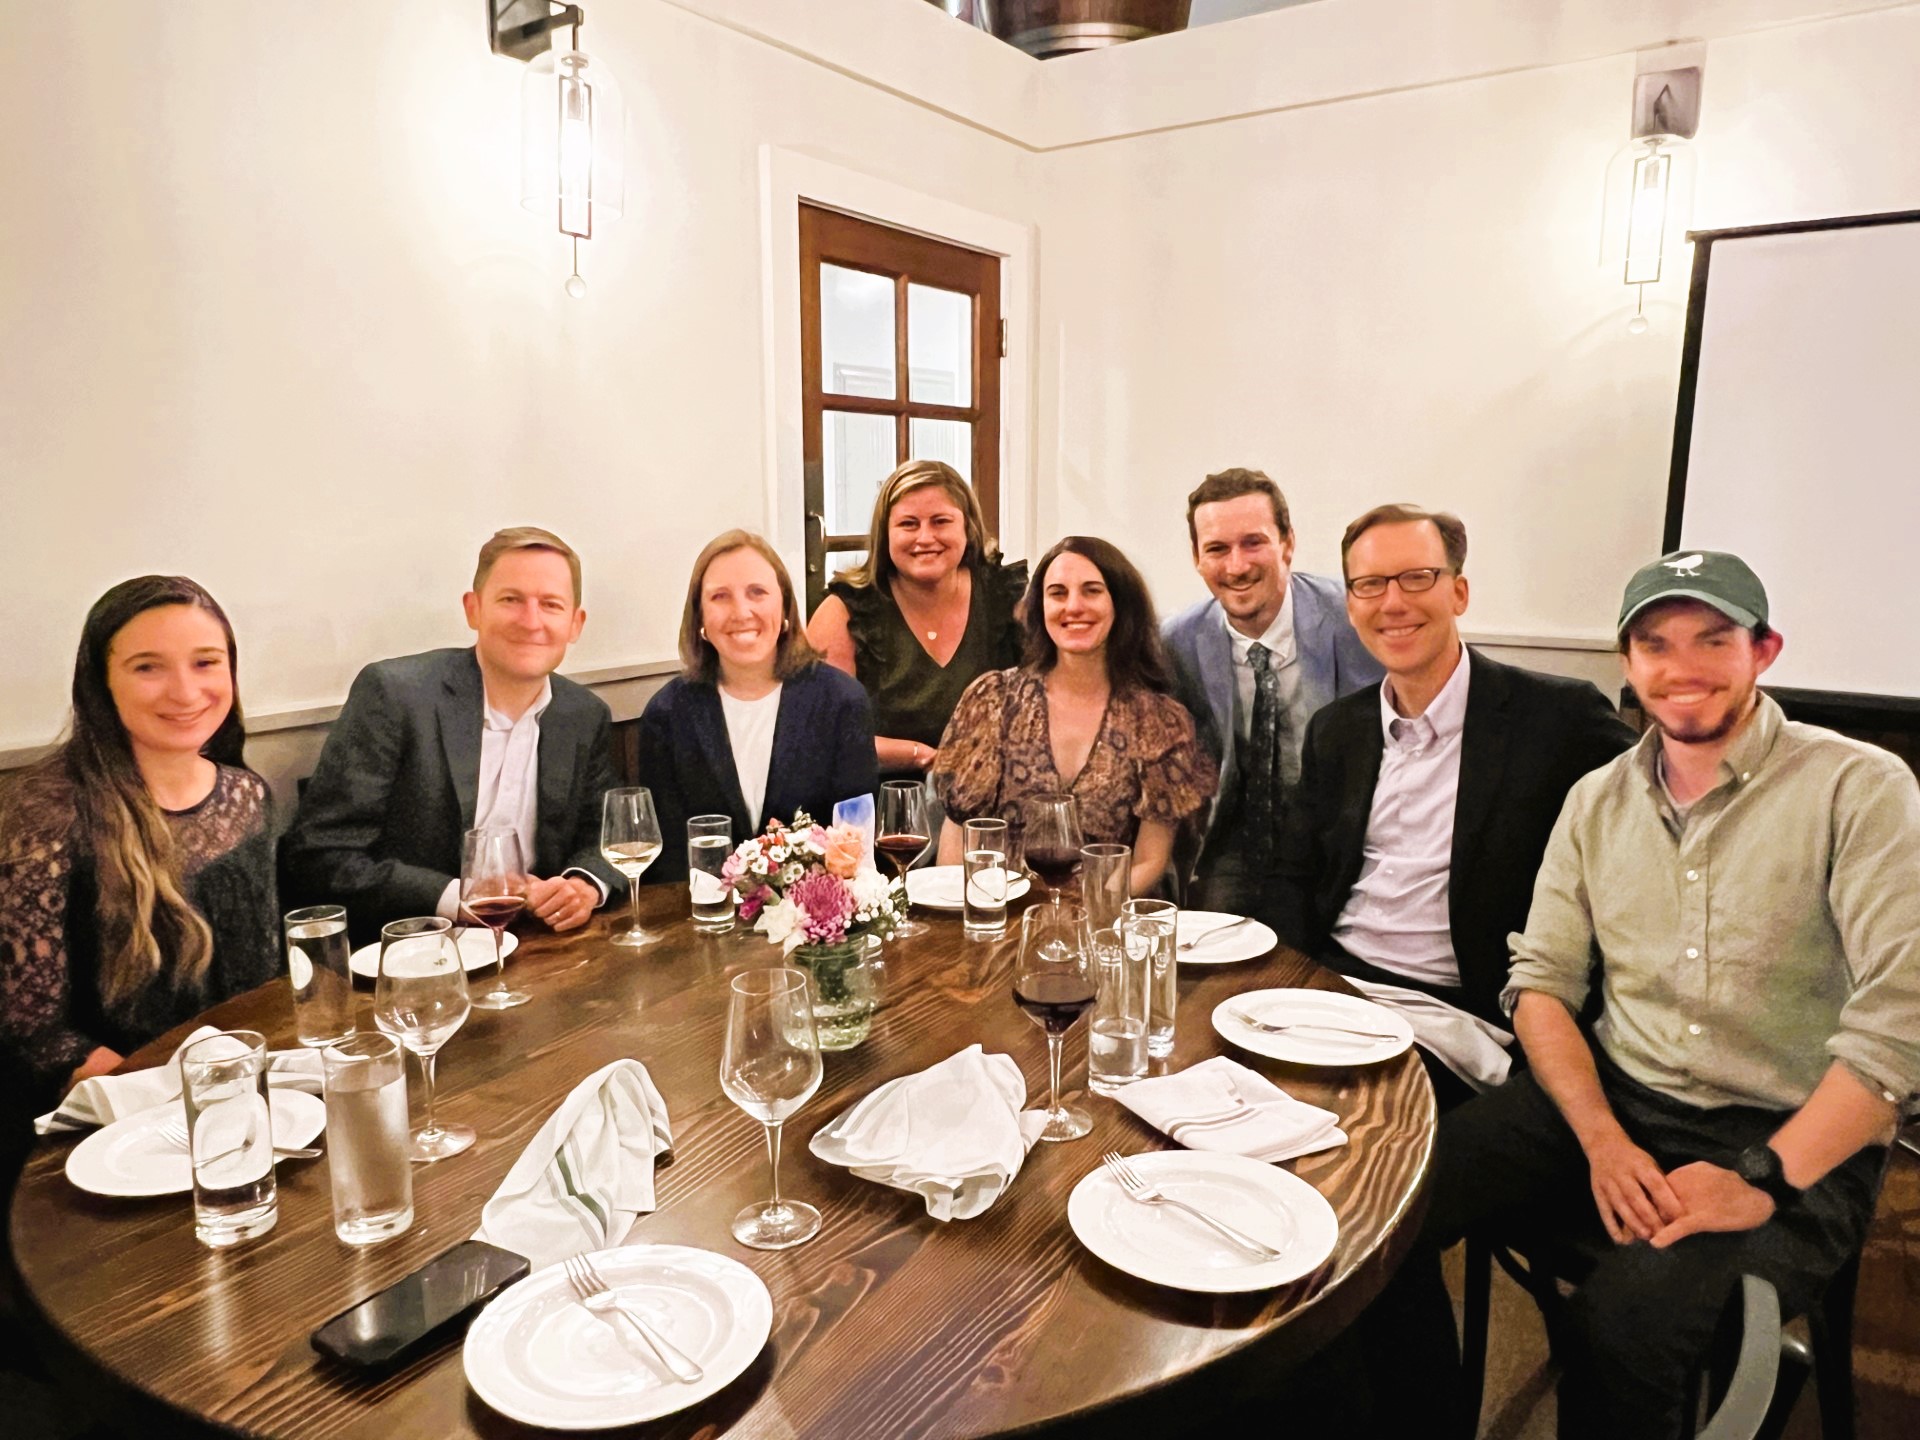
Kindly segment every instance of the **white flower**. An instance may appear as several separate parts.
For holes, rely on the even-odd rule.
[[[779,883],[785,886],[790,886],[797,882],[805,873],[805,866],[796,861],[786,865],[779,875]]]
[[[754,928],[756,932],[766,934],[771,943],[782,944],[788,952],[805,941],[804,927],[805,912],[789,898],[784,897],[774,904],[763,907]]]
[[[892,882],[870,869],[862,868],[853,878],[851,886],[856,905],[863,913],[886,907]]]
[[[770,847],[767,853],[767,859],[775,865],[785,863],[789,857],[788,847],[783,843]]]

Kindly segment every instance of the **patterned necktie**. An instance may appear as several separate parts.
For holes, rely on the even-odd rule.
[[[1257,641],[1249,647],[1248,658],[1255,680],[1255,693],[1246,759],[1242,768],[1247,807],[1246,832],[1252,861],[1259,870],[1265,870],[1271,861],[1285,782],[1284,713],[1280,702],[1278,676],[1271,663],[1271,652]]]

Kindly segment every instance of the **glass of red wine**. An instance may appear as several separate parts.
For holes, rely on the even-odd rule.
[[[911,865],[926,852],[931,839],[925,781],[886,781],[882,788],[877,818],[875,849],[902,880]],[[909,918],[893,929],[894,936],[913,936],[927,933],[930,927]]]
[[[531,998],[526,992],[507,988],[504,978],[503,932],[527,904],[529,880],[517,831],[509,828],[479,828],[467,831],[463,837],[460,888],[461,914],[491,930],[497,963],[491,988],[472,997],[471,1004],[477,1008],[506,1009],[526,1003]]]
[[[1053,904],[1061,903],[1061,890],[1072,877],[1080,862],[1080,851],[1084,841],[1075,798],[1062,794],[1040,794],[1025,798],[1022,806],[1024,863],[1048,886]]]
[[[1047,1033],[1050,1085],[1045,1125],[1037,1138],[1047,1141],[1063,1141],[1082,1137],[1091,1129],[1091,1118],[1084,1109],[1063,1105],[1060,1096],[1064,1036],[1095,1001],[1097,974],[1088,915],[1083,906],[1057,902],[1031,907],[1023,914],[1018,958],[1014,970],[1013,997],[1020,1009]]]

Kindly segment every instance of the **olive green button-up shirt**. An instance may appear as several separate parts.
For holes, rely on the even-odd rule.
[[[1525,932],[1510,936],[1514,964],[1502,1002],[1509,1014],[1522,990],[1550,993],[1578,1013],[1598,973],[1604,1007],[1595,1034],[1610,1057],[1633,1079],[1688,1104],[1798,1108],[1836,1059],[1883,1097],[1903,1105],[1920,1090],[1920,785],[1897,756],[1820,728],[1787,721],[1774,700],[1764,695],[1723,759],[1719,784],[1679,816],[1659,780],[1659,732],[1575,784],[1542,859]]]

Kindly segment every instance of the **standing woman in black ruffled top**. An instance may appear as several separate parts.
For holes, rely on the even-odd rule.
[[[243,762],[244,723],[236,692],[234,632],[221,608],[201,586],[183,577],[147,576],[117,584],[92,607],[84,626],[74,672],[70,734],[54,751],[10,781],[0,799],[0,1079],[7,1086],[9,1121],[48,1108],[78,1080],[114,1069],[126,1054],[208,1006],[281,973],[268,788]]]
[[[1003,562],[988,535],[974,490],[949,464],[917,459],[899,466],[881,486],[874,508],[867,561],[835,578],[807,627],[808,640],[831,664],[861,681],[872,699],[878,763],[884,778],[922,778],[932,765],[943,731],[964,690],[978,675],[1018,664],[1024,638],[1014,611],[1027,582],[1025,562]]]

